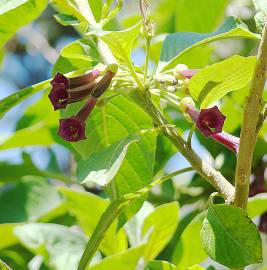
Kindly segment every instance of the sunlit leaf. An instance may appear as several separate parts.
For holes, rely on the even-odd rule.
[[[32,223],[30,224],[20,225],[16,227],[14,231],[15,235],[19,238],[21,243],[27,248],[35,254],[43,256],[46,264],[50,267],[56,270],[71,270],[76,269],[80,258],[87,241],[87,237],[82,233],[76,230],[66,227],[62,225],[55,224],[41,223]],[[99,261],[99,253],[95,258],[94,262]]]
[[[0,261],[0,270],[12,270],[10,267],[1,260]]]
[[[248,214],[251,218],[255,218],[255,217],[260,215],[267,211],[267,193],[262,193],[250,198],[249,197],[248,206]]]
[[[38,17],[46,7],[48,2],[47,0],[11,0],[7,1],[1,1],[0,4],[0,47],[2,47],[15,32],[21,27],[29,23]],[[23,14],[23,16],[20,15]]]
[[[177,202],[173,202],[168,204],[164,204],[156,208],[145,220],[143,225],[142,232],[143,237],[147,238],[147,243],[144,252],[144,257],[148,260],[154,259],[165,246],[171,238],[176,228],[178,223],[179,213],[179,208]]]
[[[167,70],[174,67],[176,64],[180,63],[180,57],[187,52],[194,48],[216,40],[233,37],[240,37],[256,39],[260,37],[259,36],[249,31],[246,25],[238,19],[233,17],[229,17],[221,27],[216,31],[211,33],[205,34],[196,33],[188,32],[180,32],[173,34],[168,35],[163,44],[158,68],[158,72]]]
[[[231,58],[207,67],[203,69],[194,76],[192,78],[190,81],[189,90],[192,97],[201,104],[202,107],[206,107],[214,102],[218,100],[228,93],[234,91],[244,88],[248,84],[252,77],[256,61],[256,57],[250,57],[232,56]]]
[[[108,257],[104,259],[99,263],[88,268],[88,270],[105,270],[110,269],[123,270],[127,269],[128,270],[136,270],[137,265],[139,260],[140,260],[143,255],[144,245],[136,247],[132,248],[131,248],[124,251]]]
[[[70,211],[77,219],[79,224],[87,235],[90,236],[95,228],[102,214],[109,204],[109,201],[89,193],[73,191],[70,189],[64,188],[59,189],[66,199],[67,205]],[[125,234],[123,229],[117,231],[117,221],[115,221],[106,233],[104,237],[100,246],[100,250],[107,255],[113,254],[121,251],[127,248],[127,242]]]
[[[144,270],[177,270],[176,266],[166,261],[160,261],[156,260],[154,261],[150,261],[146,266]]]

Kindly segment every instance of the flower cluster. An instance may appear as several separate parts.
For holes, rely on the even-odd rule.
[[[188,92],[189,80],[199,71],[195,69],[189,69],[186,65],[182,64],[178,64],[173,70],[171,74],[169,73],[158,74],[154,76],[155,81],[159,83],[164,89],[170,92],[174,92],[178,90],[187,94],[188,94]]]
[[[85,131],[86,127],[86,121],[97,102],[97,100],[108,88],[117,71],[117,65],[110,65],[104,75],[99,79],[101,72],[98,68],[79,76],[68,78],[61,73],[57,73],[51,82],[52,88],[50,94],[48,96],[55,110],[66,108],[68,104],[80,101],[87,99],[86,103],[82,107],[77,114],[65,119],[59,119],[59,126],[58,135],[67,141],[74,142],[86,139]]]
[[[187,119],[189,118],[196,123],[196,126],[205,137],[210,137],[215,140],[222,144],[237,154],[239,146],[239,138],[227,133],[222,130],[226,116],[221,113],[217,106],[199,111],[195,109],[194,102],[190,97],[186,97],[181,100],[180,104],[180,108],[182,112],[184,112]]]

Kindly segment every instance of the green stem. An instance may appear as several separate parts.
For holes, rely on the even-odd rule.
[[[82,270],[86,269],[86,266],[90,263],[98,248],[106,232],[113,222],[118,216],[123,208],[128,204],[128,201],[122,198],[112,202],[108,207],[101,217],[90,239],[87,244],[85,249],[83,253],[77,270]]]
[[[175,127],[171,126],[165,117],[152,101],[150,96],[148,92],[143,92],[141,96],[139,92],[133,92],[132,95],[133,99],[145,110],[152,119],[155,125],[161,127],[162,132],[177,148],[180,152],[190,163],[194,170],[195,170],[205,179],[210,183],[222,194],[223,194],[227,202],[232,202],[234,198],[234,188],[222,175],[219,171],[217,171],[204,161],[195,153],[193,149],[187,145],[187,142],[180,136]]]
[[[146,53],[145,66],[144,73],[143,84],[145,84],[147,77],[148,69],[149,57],[149,53],[151,41],[151,39],[152,38],[148,37],[146,39]]]
[[[82,270],[86,269],[86,266],[89,265],[101,242],[106,232],[110,226],[113,222],[123,210],[125,206],[129,205],[130,202],[142,196],[146,193],[150,191],[154,186],[161,184],[165,181],[173,177],[183,173],[191,171],[193,168],[189,167],[174,172],[160,178],[159,178],[147,186],[136,192],[124,195],[124,196],[113,201],[108,207],[102,215],[88,243],[87,244],[82,256],[77,270]]]
[[[189,134],[187,139],[187,143],[188,147],[192,148],[191,147],[191,145],[193,134],[195,130],[195,125],[193,124],[189,132]]]
[[[267,24],[265,24],[265,29],[264,27],[261,43],[258,50],[257,61],[255,69],[254,74],[250,87],[250,91],[245,104],[244,111],[243,123],[241,128],[240,143],[238,155],[237,162],[235,177],[235,191],[236,189],[234,204],[239,207],[246,209],[247,205],[249,190],[249,186],[253,154],[255,146],[257,139],[257,124],[260,117],[261,111],[261,106],[262,96],[266,79],[265,78],[265,72],[267,65]]]

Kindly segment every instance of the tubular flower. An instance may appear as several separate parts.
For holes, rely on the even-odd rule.
[[[97,102],[97,98],[99,98],[108,88],[112,80],[116,73],[111,70],[108,70],[100,81],[93,87],[91,91],[91,95],[88,99],[85,105],[81,108],[77,114],[69,118],[59,120],[60,125],[59,126],[58,135],[67,141],[75,142],[86,139],[86,121],[95,106]]]
[[[217,106],[207,109],[202,109],[199,113],[199,111],[195,109],[193,100],[187,97],[181,100],[180,107],[181,111],[184,112],[186,117],[190,117],[193,122],[195,122],[197,127],[205,137],[210,137],[218,142],[222,144],[237,154],[239,146],[239,138],[227,133],[222,131],[223,125],[226,118],[219,110]]]
[[[222,132],[223,125],[226,118],[219,110],[217,106],[207,109],[203,109],[201,110],[196,122],[196,125],[203,135],[207,137]],[[189,115],[190,115],[189,111],[191,110],[188,111]]]
[[[66,78],[62,73],[57,73],[51,82],[52,89],[48,97],[53,105],[54,106],[54,110],[66,108],[67,104],[75,102],[82,100],[86,97],[89,96],[96,84],[95,80],[100,74],[100,70],[93,70],[89,72],[82,75],[71,78]]]

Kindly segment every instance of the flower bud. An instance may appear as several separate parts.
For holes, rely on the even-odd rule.
[[[195,105],[195,104],[194,100],[190,97],[186,97],[182,98],[179,105],[179,109],[184,113],[187,111],[188,107],[189,106],[190,106],[194,107]]]
[[[173,75],[178,79],[183,79],[184,77],[182,74],[182,72],[188,70],[188,69],[187,65],[183,64],[180,64],[176,65],[176,66],[173,71]]]

